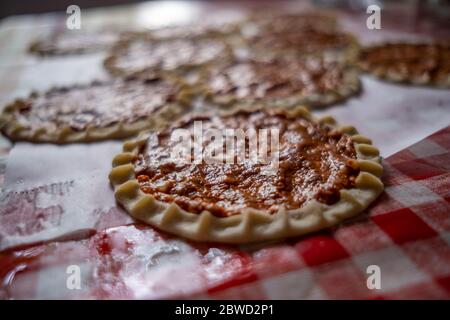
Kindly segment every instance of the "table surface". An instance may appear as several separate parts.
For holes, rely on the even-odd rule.
[[[0,170],[5,173],[3,184],[6,194],[13,192],[35,195],[34,206],[52,208],[41,214],[57,219],[58,228],[47,228],[46,221],[31,225],[23,224],[24,232],[12,233],[0,239],[0,250],[53,239],[89,239],[92,229],[101,230],[109,227],[126,225],[132,222],[121,210],[115,207],[113,196],[107,181],[110,159],[121,149],[121,141],[104,142],[88,145],[81,144],[68,146],[38,145],[17,142],[13,148],[5,138],[0,143],[0,151],[3,155]],[[354,125],[363,134],[369,136],[381,151],[382,156],[387,157],[405,148],[450,124],[450,91],[425,87],[416,87],[388,83],[363,75],[361,94],[344,102],[316,112],[320,114],[331,114],[341,123]],[[101,67],[105,52],[81,55],[41,59],[27,54],[26,50],[31,40],[64,27],[66,16],[55,14],[10,17],[0,23],[0,106],[19,96],[24,96],[33,90],[45,90],[51,87],[89,82],[95,79],[105,79],[109,76]],[[165,25],[186,24],[201,18],[228,21],[238,18],[256,6],[255,2],[218,2],[210,3],[170,1],[161,2],[157,1],[128,6],[82,10],[82,24],[93,26],[117,26],[139,28],[152,28]],[[449,36],[448,29],[418,19],[416,11],[402,8],[400,16],[387,12],[385,19],[382,12],[382,30],[368,30],[365,23],[367,15],[363,9],[351,12],[339,12],[339,20],[343,28],[354,33],[363,44],[403,39],[410,40],[438,38]],[[293,2],[282,2],[285,7],[297,9],[309,8],[309,4]],[[26,208],[20,211],[35,217],[37,212],[28,212]],[[127,230],[132,236],[141,237],[141,233]],[[185,244],[178,243],[183,249]]]

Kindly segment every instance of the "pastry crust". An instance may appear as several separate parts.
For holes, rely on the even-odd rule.
[[[342,101],[351,96],[360,93],[359,69],[337,61],[327,62],[321,57],[309,57],[301,64],[301,60],[291,61],[253,62],[235,62],[223,68],[217,65],[205,68],[199,76],[198,88],[202,88],[208,99],[221,106],[228,106],[232,105],[242,107],[258,104],[262,107],[283,107],[288,108],[300,105],[305,105],[315,108],[322,107]],[[270,97],[270,82],[275,87],[279,85],[285,85],[292,93],[286,96]],[[256,72],[249,82],[242,80],[250,77],[254,68],[259,68],[259,64],[263,68],[270,68],[275,72],[271,75],[267,73],[264,79]],[[236,92],[243,90],[249,90],[255,84],[265,92],[259,98],[255,94],[249,93],[240,98]],[[219,80],[218,84],[229,86],[233,92],[219,93],[214,87],[214,80]],[[312,71],[301,68],[307,65],[319,65],[318,70]],[[231,75],[235,80],[229,78],[227,70],[232,72],[242,66],[241,76],[238,71]],[[314,84],[316,89],[304,92],[301,90]],[[304,82],[299,79],[303,76],[307,76],[308,80]],[[297,71],[291,70],[297,66],[301,69]],[[337,85],[330,89],[332,81]],[[262,89],[269,84],[268,90]],[[319,88],[322,84],[325,88]],[[278,83],[277,78],[282,80]]]
[[[34,92],[26,99],[18,99],[6,106],[0,115],[0,128],[1,132],[14,141],[25,141],[61,144],[80,142],[89,142],[113,139],[119,139],[128,138],[135,135],[144,130],[151,129],[156,130],[163,127],[169,122],[184,114],[188,108],[175,97],[174,100],[154,109],[150,114],[131,121],[119,121],[104,125],[89,124],[84,128],[80,130],[75,130],[68,124],[49,126],[43,124],[35,126],[25,125],[18,120],[17,115],[27,102],[39,97],[41,95]],[[95,81],[89,85],[82,85],[66,87],[60,87],[54,88],[42,94],[43,95],[81,89],[90,88],[97,86],[108,85],[110,82],[99,82]],[[183,94],[183,84],[180,84],[179,91],[176,95],[184,95],[184,100],[187,104],[186,95]]]
[[[358,64],[361,69],[374,75],[379,78],[394,82],[415,84],[416,85],[428,85],[447,88],[450,87],[450,44],[446,43],[387,43],[367,47],[362,49],[360,53]]]
[[[115,157],[112,163],[113,168],[109,176],[110,181],[114,189],[116,200],[136,219],[168,232],[193,240],[198,241],[229,243],[244,243],[279,239],[306,234],[335,225],[343,220],[361,213],[376,199],[383,189],[383,184],[380,179],[382,168],[378,149],[372,146],[370,139],[356,133],[355,128],[347,126],[338,127],[330,116],[319,120],[315,119],[305,107],[297,107],[289,110],[274,109],[270,112],[285,114],[289,117],[300,117],[323,124],[350,135],[354,144],[360,171],[356,179],[356,188],[340,190],[340,200],[334,204],[327,205],[314,200],[309,201],[299,209],[287,210],[282,208],[272,215],[264,211],[248,208],[242,210],[241,214],[225,217],[216,217],[207,210],[197,215],[184,210],[174,203],[168,203],[157,200],[152,196],[143,192],[140,188],[140,184],[136,179],[134,167],[132,163],[137,154],[140,147],[146,144],[147,134],[142,134],[139,138],[124,143],[123,152]]]

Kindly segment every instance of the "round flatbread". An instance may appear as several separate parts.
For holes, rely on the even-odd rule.
[[[106,82],[95,82],[89,85],[76,86],[52,89],[42,94],[34,93],[25,99],[19,99],[5,107],[0,117],[0,127],[2,132],[13,140],[23,140],[39,142],[66,143],[82,141],[92,141],[130,137],[143,129],[156,128],[168,119],[172,119],[184,109],[176,101],[177,96],[181,89],[181,85],[167,79],[161,79],[153,81],[121,80]]]
[[[228,60],[231,56],[231,50],[225,42],[217,38],[183,39],[174,39],[163,41],[157,41],[148,37],[145,36],[141,37],[132,37],[126,40],[119,42],[112,51],[110,56],[105,60],[104,65],[113,75],[138,77],[147,79],[158,78],[162,73],[169,72],[182,75],[197,68],[204,66],[216,60]]]
[[[408,83],[424,85],[431,85],[441,87],[450,87],[450,44],[423,44],[401,43],[391,43],[365,48],[360,52],[359,64],[362,69],[375,75],[381,78],[396,82]]]
[[[225,116],[205,116],[186,119],[158,133],[144,134],[134,140],[125,143],[123,152],[114,158],[110,179],[115,191],[116,200],[135,218],[163,230],[192,240],[231,243],[240,243],[278,239],[310,233],[336,224],[363,211],[384,189],[379,177],[382,171],[378,150],[372,146],[369,139],[360,135],[351,127],[337,127],[329,116],[321,121],[315,120],[305,108],[298,107],[288,111],[284,109],[241,111]],[[258,160],[250,146],[269,145],[268,161]],[[180,152],[180,142],[192,142],[180,158],[173,156],[173,151]],[[230,129],[234,129],[232,137],[235,143],[228,147],[226,136]],[[181,134],[191,139],[179,140]],[[241,150],[237,153],[228,153],[230,150]],[[265,141],[261,132],[268,134]],[[224,148],[223,157],[217,157]],[[219,139],[220,134],[224,134],[223,140]]]
[[[306,59],[274,60],[268,62],[260,61],[236,61],[226,64],[213,66],[200,77],[202,85],[212,100],[218,104],[235,105],[259,104],[265,106],[277,106],[290,107],[298,105],[323,106],[340,101],[351,95],[356,94],[360,88],[359,78],[357,69],[335,61],[327,61],[319,57]]]

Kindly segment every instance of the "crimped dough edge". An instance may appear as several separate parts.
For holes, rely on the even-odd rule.
[[[314,119],[306,107],[297,107],[289,110],[275,109],[270,112],[282,113],[292,117],[300,117],[322,123],[351,136],[355,146],[360,172],[356,179],[356,188],[340,190],[340,200],[332,205],[327,205],[314,200],[310,201],[300,209],[288,210],[281,208],[276,214],[270,214],[264,211],[251,208],[244,209],[241,214],[228,217],[216,217],[206,210],[199,214],[191,213],[181,208],[175,203],[168,203],[157,200],[152,196],[141,191],[140,186],[136,178],[132,161],[138,153],[139,147],[145,144],[148,134],[144,133],[135,139],[124,143],[123,152],[114,157],[112,163],[113,167],[108,177],[114,189],[116,199],[128,212],[134,218],[164,231],[195,241],[214,242],[236,244],[281,239],[288,237],[299,236],[335,225],[345,219],[355,216],[363,211],[380,195],[384,188],[380,178],[383,170],[378,149],[372,145],[370,139],[358,134],[355,128],[348,126],[338,127],[332,117],[325,117],[319,120]]]

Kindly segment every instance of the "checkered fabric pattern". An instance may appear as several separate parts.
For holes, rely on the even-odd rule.
[[[384,175],[385,191],[367,213],[334,229],[280,243],[235,247],[190,243],[157,231],[147,226],[133,224],[103,230],[86,239],[48,243],[3,253],[0,257],[0,298],[149,298],[286,299],[450,299],[450,126],[413,145],[384,160]],[[71,265],[79,266],[82,278],[80,290],[67,290],[67,267]],[[381,289],[368,289],[369,266],[379,266]]]
[[[270,243],[239,247],[192,243],[173,237],[147,226],[136,224],[100,228],[102,231],[67,235],[57,241],[47,242],[0,252],[0,298],[31,299],[60,298],[89,298],[93,299],[124,298],[151,299],[182,298],[277,299],[450,299],[450,176],[450,126],[416,144],[384,160],[386,191],[366,213],[334,229],[279,243]],[[27,56],[26,51],[31,39],[51,33],[64,25],[64,18],[44,15],[2,21],[0,32],[1,43],[0,50],[0,99],[1,105],[25,93],[29,86],[39,84],[41,79],[24,77],[24,70],[34,66],[36,61]],[[114,23],[132,24],[136,19],[135,12],[141,9],[119,7],[115,12],[108,8],[108,14],[83,15],[83,22],[91,19],[94,25]],[[368,266],[379,266],[381,278],[381,289],[367,289]],[[0,138],[0,188],[3,182],[9,142]],[[79,290],[68,286],[70,272],[74,266],[79,268],[81,280]],[[78,80],[79,74],[74,73],[70,75]],[[66,73],[58,81],[69,77]]]

